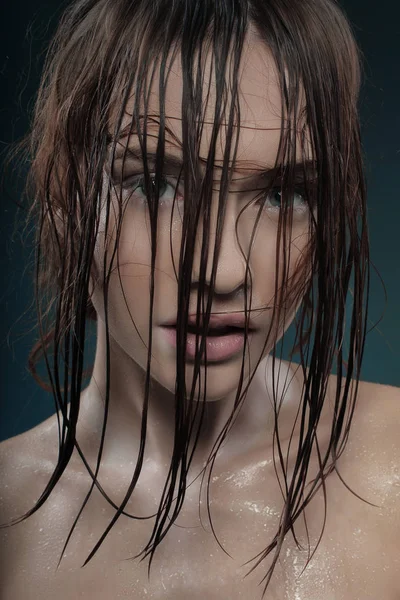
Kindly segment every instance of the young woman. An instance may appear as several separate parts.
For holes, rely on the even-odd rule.
[[[394,599],[400,596],[399,560],[400,446],[398,432],[400,394],[397,388],[359,382],[366,330],[369,263],[365,189],[357,113],[360,78],[359,54],[347,20],[333,0],[76,0],[66,12],[47,57],[31,134],[33,215],[37,220],[37,292],[41,340],[30,356],[32,373],[39,358],[44,357],[57,414],[35,428],[2,444],[2,599],[72,598],[271,599]],[[83,367],[89,321],[97,321],[96,358],[87,384]],[[284,361],[277,346],[292,321],[296,326],[295,348],[300,362]]]

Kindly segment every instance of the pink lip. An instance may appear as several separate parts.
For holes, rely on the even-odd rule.
[[[243,350],[245,339],[244,332],[239,331],[233,333],[220,336],[206,336],[206,346],[207,362],[215,362],[225,360],[237,354]],[[193,359],[195,358],[196,335],[192,333],[187,334],[186,357]],[[173,327],[164,327],[163,332],[165,338],[171,346],[176,347],[176,329]],[[250,341],[251,333],[248,333],[248,338]],[[199,335],[199,345],[201,340]],[[203,354],[202,360],[205,359]]]

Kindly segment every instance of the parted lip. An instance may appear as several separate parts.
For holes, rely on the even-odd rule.
[[[245,329],[246,318],[243,313],[230,313],[226,314],[210,314],[209,325],[209,329],[214,329],[228,327],[230,326]],[[191,326],[196,326],[196,314],[188,316],[188,324]],[[170,327],[176,327],[176,318],[174,318],[162,325]],[[253,331],[257,329],[251,317],[248,322],[248,330]],[[200,319],[199,325],[202,326],[202,319]]]

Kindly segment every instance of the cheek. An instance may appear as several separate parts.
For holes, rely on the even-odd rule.
[[[105,316],[103,294],[104,282],[109,276],[108,297],[108,316],[110,320],[110,328],[118,329],[121,322],[126,326],[131,319],[142,321],[141,315],[146,312],[148,302],[151,258],[150,245],[145,222],[137,218],[136,222],[131,219],[127,210],[120,231],[117,247],[117,228],[114,216],[109,225],[107,235],[104,229],[99,230],[96,243],[94,260],[97,274],[97,280],[91,282],[92,300],[96,310],[103,320]],[[104,263],[105,253],[107,253],[105,267]],[[99,220],[101,225],[104,220]]]
[[[291,235],[287,235],[285,240],[282,232],[279,248],[277,246],[278,232],[278,223],[268,219],[256,234],[255,241],[252,252],[253,277],[255,288],[265,301],[273,302],[275,293],[276,277],[278,277],[277,288],[284,291],[283,296],[289,304],[297,301],[296,290],[303,286],[308,277],[310,267],[307,263],[309,254],[310,233],[308,224],[293,224]],[[276,259],[278,253],[278,262]]]
[[[126,209],[117,245],[117,236],[115,224],[110,225],[106,241],[104,230],[98,234],[95,256],[96,269],[98,273],[97,286],[92,282],[92,302],[100,317],[104,320],[103,292],[104,278],[110,272],[108,299],[108,312],[110,332],[114,332],[116,339],[122,342],[122,338],[129,339],[130,346],[142,337],[141,346],[147,346],[150,312],[151,264],[151,237],[149,220],[143,212]],[[153,322],[171,317],[171,311],[175,305],[176,283],[170,249],[170,236],[165,234],[165,225],[160,218],[157,237],[157,251],[154,275],[154,289]],[[107,268],[104,274],[103,261],[106,246],[107,248]],[[179,248],[175,258],[178,265]]]
[[[306,264],[308,252],[308,247],[310,239],[309,233],[303,229],[296,231],[294,229],[289,248],[290,255],[288,255],[287,260],[289,264],[289,277],[294,280],[306,268]],[[283,252],[281,252],[280,260],[283,265],[284,259]]]
[[[287,283],[287,290],[285,294],[285,306],[288,311],[290,321],[292,321],[301,305],[305,294],[312,277],[312,266],[311,237],[310,232],[303,229],[297,232],[292,237],[292,242],[290,248],[290,256]]]

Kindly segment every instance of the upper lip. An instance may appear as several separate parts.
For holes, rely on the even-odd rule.
[[[244,313],[229,313],[227,314],[210,314],[209,325],[209,329],[226,327],[231,326],[245,329],[246,317]],[[188,324],[192,326],[196,326],[196,314],[189,314],[188,319]],[[257,329],[251,318],[248,319],[248,330],[253,330]],[[176,317],[163,324],[166,326],[176,326]],[[199,322],[199,326],[202,327],[202,319],[200,316]]]

